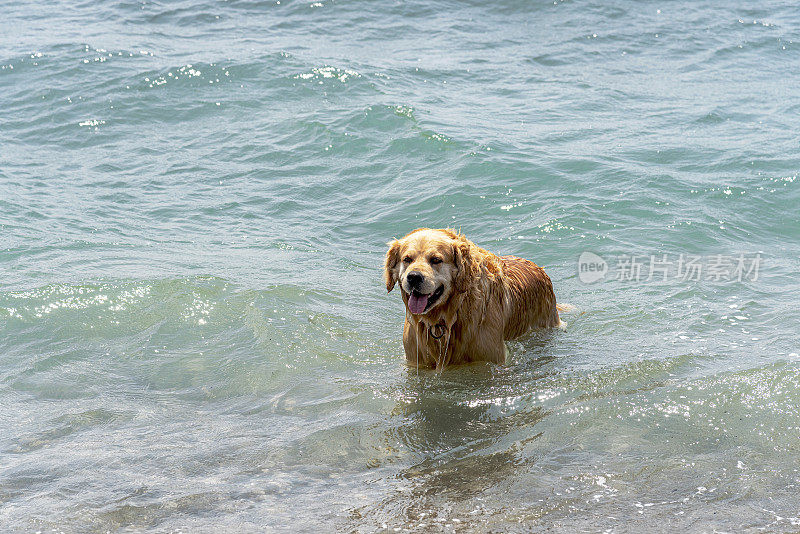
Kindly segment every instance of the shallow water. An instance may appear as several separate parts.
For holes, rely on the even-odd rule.
[[[142,0],[63,3],[2,2],[0,45],[0,524],[10,532],[397,531],[793,531],[800,527],[800,349],[797,336],[800,253],[800,112],[800,13],[791,2],[551,2],[177,1]],[[509,344],[509,363],[418,373],[405,367],[400,336],[404,310],[396,292],[386,296],[380,273],[386,241],[419,226],[454,227],[493,252],[528,257],[547,268],[560,301],[575,305],[565,332],[537,333]],[[608,263],[606,278],[588,284],[579,274],[578,257],[589,250]],[[695,278],[677,275],[678,262],[697,255],[704,270]],[[673,263],[650,277],[650,256]],[[728,278],[713,275],[714,259],[729,263]],[[634,256],[642,266],[639,279],[624,265]],[[731,271],[741,254],[747,270]]]

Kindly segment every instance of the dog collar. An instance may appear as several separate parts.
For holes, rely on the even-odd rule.
[[[445,324],[440,323],[429,327],[429,332],[431,336],[435,339],[440,339],[446,333],[447,329]],[[435,334],[438,330],[439,334]]]

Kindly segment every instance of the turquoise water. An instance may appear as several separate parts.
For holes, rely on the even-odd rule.
[[[797,332],[800,255],[800,12],[792,2],[524,2],[459,2],[194,0],[0,3],[0,404],[0,523],[5,531],[29,532],[486,531],[796,531],[800,526],[800,345]],[[509,343],[509,363],[418,373],[405,368],[400,334],[404,314],[398,293],[386,294],[380,275],[386,241],[419,226],[456,227],[486,249],[533,259],[550,273],[558,299],[576,306],[565,332],[540,333]],[[606,278],[588,284],[579,276],[578,257],[590,251],[608,264]],[[743,276],[711,277],[713,260],[741,257],[750,262]],[[677,274],[679,259],[698,255],[705,270],[693,278]],[[648,274],[650,255],[674,263],[665,276]],[[640,279],[621,269],[631,257],[644,265]]]

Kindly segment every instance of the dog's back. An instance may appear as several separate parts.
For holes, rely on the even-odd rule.
[[[561,323],[556,306],[556,300],[550,279],[543,269],[531,261],[513,256],[503,256],[499,258],[502,263],[509,307],[504,334],[505,339],[513,339],[527,332],[532,328],[558,327]]]

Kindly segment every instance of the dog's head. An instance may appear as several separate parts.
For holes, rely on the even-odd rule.
[[[384,275],[387,291],[391,291],[399,281],[408,310],[414,315],[422,315],[445,303],[456,293],[465,291],[468,283],[469,243],[464,237],[450,230],[437,230],[422,228],[413,231],[401,239],[390,242],[385,262]]]

